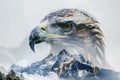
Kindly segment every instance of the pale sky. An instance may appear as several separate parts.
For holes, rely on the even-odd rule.
[[[0,0],[0,46],[3,47],[14,47],[18,46],[27,35],[29,35],[30,31],[36,26],[39,24],[41,19],[46,15],[51,12],[55,11],[59,9],[66,8],[75,8],[89,12],[92,15],[101,23],[101,29],[102,29],[105,36],[106,50],[106,57],[110,64],[111,65],[115,68],[120,71],[120,49],[120,26],[119,28],[120,22],[120,9],[119,11],[120,5],[120,1],[118,0],[78,0]]]

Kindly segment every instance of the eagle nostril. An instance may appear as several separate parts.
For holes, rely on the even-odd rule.
[[[45,31],[46,30],[46,26],[42,26],[41,29],[41,30]]]
[[[46,29],[42,27],[41,29],[45,31]]]

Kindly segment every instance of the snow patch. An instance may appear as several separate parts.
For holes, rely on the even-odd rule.
[[[59,80],[59,79],[56,74],[56,73],[51,72],[48,76],[41,76],[37,74],[31,74],[23,73],[23,75],[25,79],[26,80]]]

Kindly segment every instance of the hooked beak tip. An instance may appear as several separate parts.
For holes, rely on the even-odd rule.
[[[30,42],[29,45],[33,52],[35,53],[34,42]]]

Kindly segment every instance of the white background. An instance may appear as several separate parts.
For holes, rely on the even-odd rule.
[[[2,53],[2,48],[10,49],[8,48],[14,48],[18,47],[21,43],[29,34],[32,29],[39,24],[41,19],[46,15],[51,12],[55,11],[59,9],[66,8],[75,8],[89,12],[92,15],[100,22],[102,31],[103,31],[105,37],[106,49],[106,58],[112,67],[116,68],[115,69],[120,71],[120,29],[120,9],[119,11],[120,5],[120,1],[118,0],[77,0],[0,0],[0,60],[2,64],[3,59],[5,61],[9,61],[9,58],[14,60],[13,58],[20,54],[15,55],[15,56],[10,53],[4,51]],[[43,55],[38,55],[40,56],[34,56],[34,60],[36,57],[38,58]],[[31,55],[33,54],[29,54],[27,55]],[[44,48],[43,51],[44,53]],[[24,55],[23,52],[22,54]],[[13,56],[8,56],[11,55]],[[33,58],[32,56],[31,58]],[[17,58],[16,59],[17,61]]]

